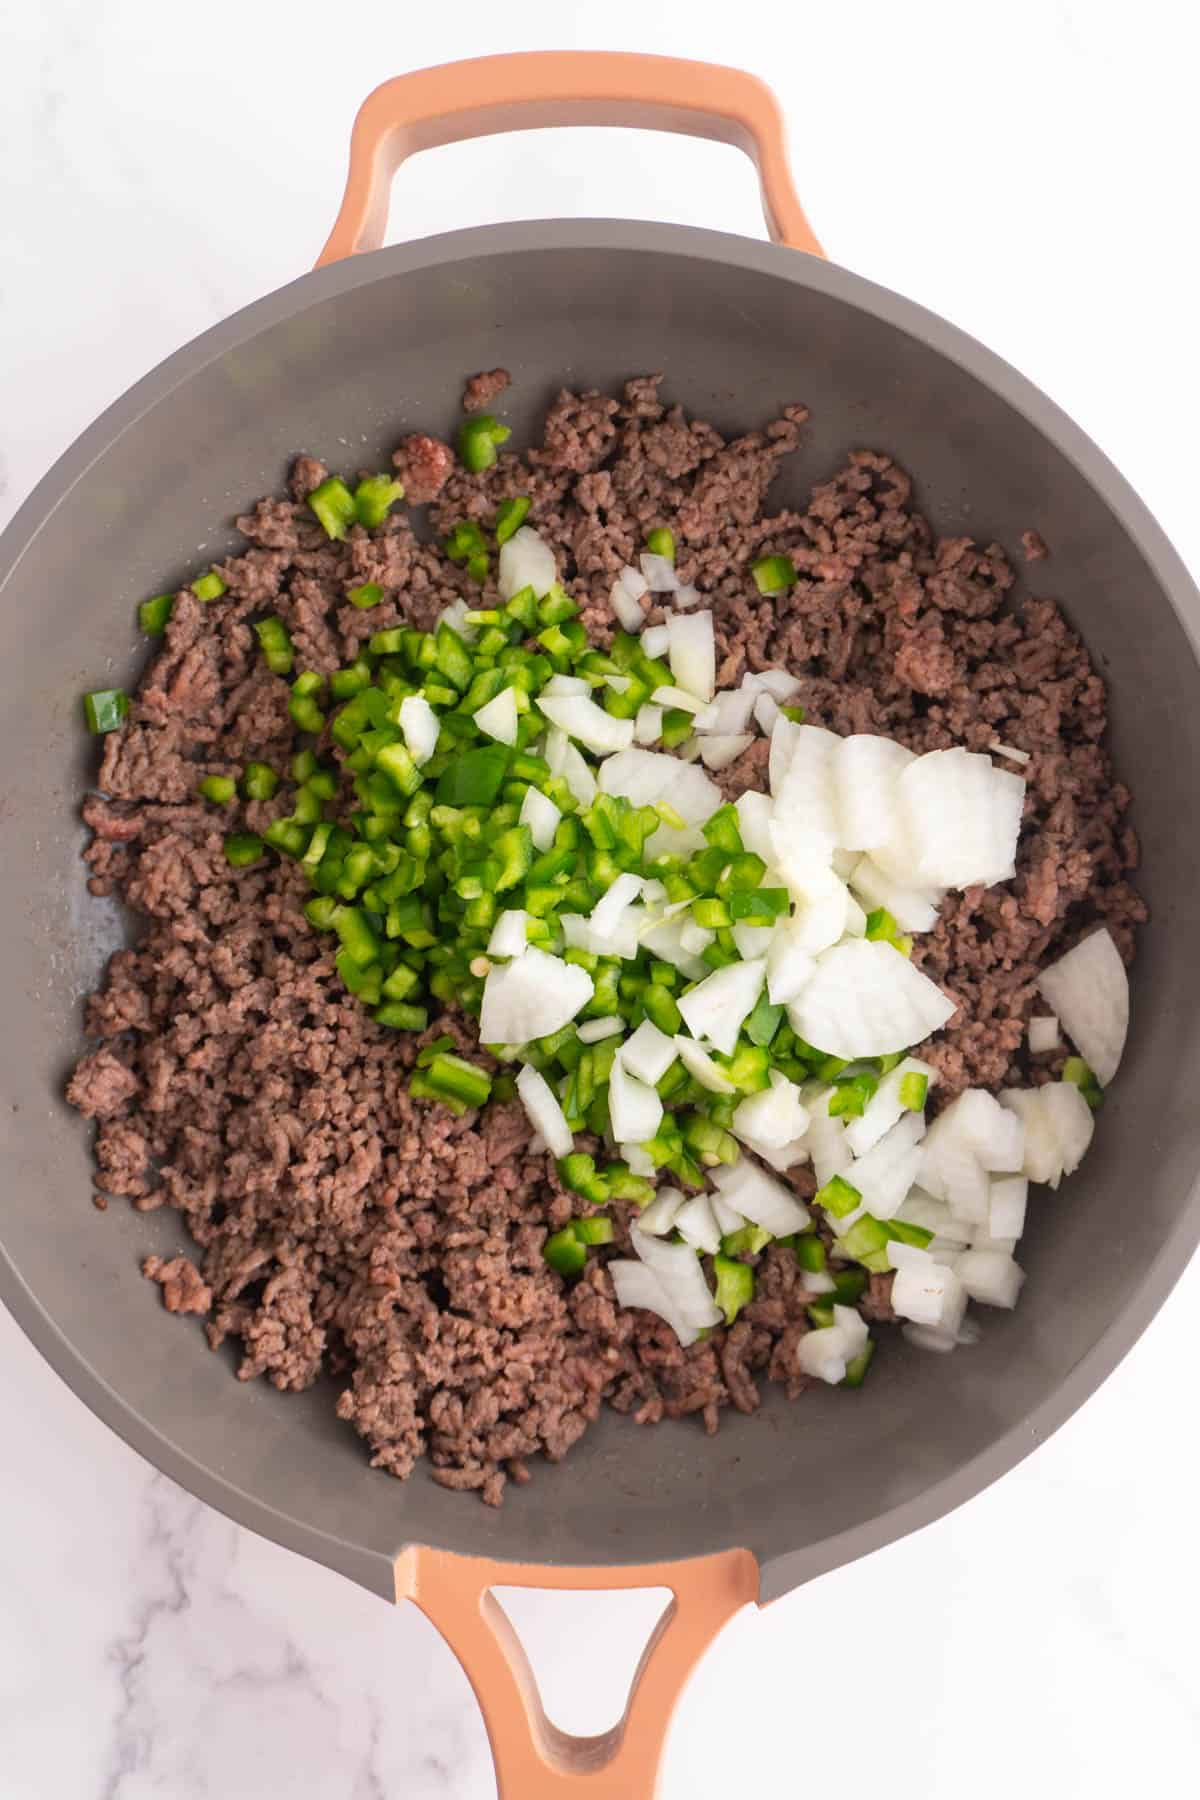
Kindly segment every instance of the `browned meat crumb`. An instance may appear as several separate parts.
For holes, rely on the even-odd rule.
[[[1024,556],[1026,563],[1047,559],[1050,553],[1048,548],[1040,533],[1033,529],[1027,529],[1021,535],[1021,542]]]
[[[415,434],[404,438],[392,456],[393,463],[404,486],[406,500],[413,505],[427,504],[438,496],[452,473],[455,459],[450,446],[441,440],[424,434]]]
[[[490,371],[480,372],[470,377],[465,384],[462,402],[463,410],[468,413],[480,412],[509,387],[511,380],[509,372],[501,367]]]
[[[548,1269],[541,1246],[574,1210],[515,1103],[459,1120],[408,1095],[407,1077],[420,1042],[380,1029],[337,980],[329,943],[304,921],[305,880],[291,862],[230,869],[221,848],[227,829],[262,829],[289,804],[239,801],[221,818],[193,798],[203,773],[237,773],[251,756],[283,769],[293,746],[286,683],[263,669],[248,620],[267,604],[286,622],[303,665],[326,671],[351,658],[370,633],[408,619],[425,628],[460,593],[480,594],[397,510],[378,531],[331,543],[302,500],[325,468],[306,456],[293,465],[291,499],[267,497],[238,521],[250,547],[221,566],[230,593],[205,607],[184,591],[122,731],[106,738],[96,794],[83,803],[94,836],[85,854],[94,891],[121,893],[143,924],[136,945],[115,955],[86,1015],[93,1046],[72,1075],[68,1097],[97,1124],[97,1182],[141,1208],[172,1206],[189,1231],[196,1255],[146,1261],[169,1309],[205,1313],[208,1342],[239,1341],[241,1377],[299,1389],[330,1369],[344,1381],[337,1411],[365,1437],[374,1465],[402,1477],[427,1455],[435,1481],[498,1504],[507,1480],[527,1481],[534,1457],[561,1458],[607,1403],[641,1423],[694,1415],[711,1432],[726,1405],[753,1411],[764,1379],[801,1393],[795,1350],[808,1325],[804,1288],[792,1252],[774,1245],[758,1260],[756,1296],[735,1325],[686,1350],[655,1316],[618,1310],[601,1252],[573,1286]],[[1129,959],[1144,907],[1130,884],[1138,850],[1104,746],[1106,692],[1074,630],[1049,599],[1011,609],[1012,568],[1000,547],[937,537],[914,503],[909,476],[885,454],[860,450],[798,509],[767,510],[770,481],[799,438],[804,408],[732,441],[660,398],[661,376],[633,379],[621,396],[562,393],[551,407],[541,448],[471,475],[435,437],[408,436],[393,458],[414,504],[429,502],[437,534],[466,516],[489,524],[502,498],[529,493],[532,524],[552,541],[589,631],[607,643],[611,578],[661,522],[676,532],[681,577],[698,584],[715,613],[722,684],[769,665],[794,671],[810,718],[839,732],[886,731],[918,751],[1001,740],[1029,751],[1027,818],[1014,882],[950,896],[916,957],[962,1004],[950,1027],[922,1050],[944,1074],[939,1093],[1049,1074],[1024,1048],[1037,968],[1103,919]],[[766,551],[790,555],[801,579],[784,595],[759,596],[748,565]],[[765,744],[758,743],[721,778],[728,791],[766,783]],[[873,1276],[861,1310],[890,1319],[890,1278]],[[360,612],[344,596],[365,579],[385,588],[380,606]],[[452,1015],[430,1025],[472,1047],[475,1031]],[[616,1206],[617,1253],[629,1252],[625,1209]],[[812,1196],[811,1168],[786,1177],[800,1196]]]
[[[150,1255],[143,1260],[142,1269],[143,1275],[161,1285],[164,1303],[168,1311],[203,1314],[209,1310],[212,1302],[212,1292],[205,1284],[191,1259],[185,1256],[178,1256],[166,1261],[155,1255]]]

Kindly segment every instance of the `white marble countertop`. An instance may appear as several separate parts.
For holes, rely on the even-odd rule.
[[[820,7],[644,0],[434,9],[224,0],[175,9],[149,0],[43,0],[0,17],[0,524],[51,462],[104,405],[177,344],[310,264],[336,211],[353,108],[384,75],[462,54],[543,46],[641,48],[744,63],[773,80],[788,111],[800,192],[831,256],[950,315],[1040,382],[1109,451],[1198,570],[1200,514],[1194,503],[1193,418],[1199,406],[1193,192],[1200,141],[1183,12],[1172,0],[919,0]],[[844,1790],[883,1762],[896,1800],[1000,1800],[1014,1790],[1114,1800],[1170,1779],[1185,1791],[1200,1752],[1194,1406],[1196,1264],[1125,1364],[1078,1418],[1007,1479],[940,1524],[730,1627],[687,1691],[668,1753],[664,1800],[716,1800],[751,1779],[783,1794]],[[393,1800],[482,1800],[494,1791],[482,1728],[459,1667],[425,1622],[231,1525],[156,1474],[94,1420],[0,1314],[0,1442],[0,1791],[6,1800]],[[396,184],[393,237],[519,215],[601,213],[678,219],[760,234],[751,172],[732,151],[677,141],[604,140],[591,132],[560,137],[549,160],[531,138],[441,151],[410,164]],[[609,1724],[643,1639],[644,1602],[533,1596],[521,1610],[534,1661],[566,1617],[579,1623],[587,1658],[541,1660],[549,1709],[573,1730]],[[805,1672],[818,1645],[823,1666],[858,1672],[824,1703]]]

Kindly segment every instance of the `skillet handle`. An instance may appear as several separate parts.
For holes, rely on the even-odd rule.
[[[396,1561],[397,1598],[412,1599],[441,1633],[466,1671],[483,1713],[496,1768],[499,1800],[651,1800],[658,1791],[659,1766],[672,1711],[696,1663],[734,1613],[758,1598],[758,1566],[750,1551],[736,1549],[688,1561],[621,1568],[559,1568],[503,1563],[412,1545]],[[607,1733],[588,1738],[566,1735],[548,1720],[521,1643],[491,1591],[495,1585],[597,1590],[666,1587],[675,1595],[642,1655],[623,1718]]]
[[[600,125],[658,129],[724,142],[742,149],[757,165],[767,226],[773,241],[819,256],[824,254],[795,192],[788,163],[781,110],[771,88],[750,73],[722,66],[668,57],[615,52],[534,51],[471,59],[399,75],[376,88],[362,104],[353,127],[349,170],[341,210],[316,267],[383,246],[392,178],[399,165],[412,153],[458,141],[515,130],[565,125]]]

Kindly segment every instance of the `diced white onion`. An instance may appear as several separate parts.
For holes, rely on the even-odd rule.
[[[801,1338],[797,1348],[797,1362],[801,1372],[832,1385],[839,1384],[845,1377],[850,1356],[845,1336],[832,1327],[807,1331]]]
[[[720,1093],[731,1093],[735,1091],[733,1084],[702,1047],[689,1038],[679,1034],[674,1040],[674,1045],[680,1059],[689,1073],[703,1086],[710,1091]]]
[[[791,923],[791,933],[797,947],[812,957],[836,944],[845,933],[848,903],[848,890],[826,861],[813,853],[813,846],[803,833],[797,834],[789,823],[776,816],[769,827],[778,865],[795,904],[795,914]]]
[[[639,917],[643,909],[630,905],[616,921],[612,932],[604,934],[597,931],[590,916],[569,913],[562,916],[561,925],[567,948],[587,951],[598,956],[611,956],[633,961],[640,947]]]
[[[756,1003],[765,979],[765,959],[760,958],[750,962],[737,962],[716,970],[678,1000],[679,1010],[694,1037],[705,1039],[724,1054],[731,1055],[736,1047],[740,1027]]]
[[[451,602],[438,616],[433,627],[435,633],[444,624],[461,636],[469,643],[473,642],[477,634],[477,628],[468,624],[466,620],[467,613],[473,610],[466,600],[460,597]]]
[[[884,908],[891,913],[903,932],[926,932],[932,930],[936,922],[941,895],[936,891],[907,887],[895,881],[881,870],[870,856],[863,856],[855,865],[848,878],[850,885],[870,909]]]
[[[902,1116],[906,1109],[901,1100],[901,1088],[906,1076],[924,1077],[931,1088],[937,1081],[937,1072],[932,1066],[913,1057],[907,1057],[881,1079],[876,1090],[859,1117],[850,1120],[846,1128],[847,1141],[856,1156],[861,1156],[871,1149]]]
[[[1022,765],[1028,764],[1031,759],[1031,753],[1027,751],[1005,744],[997,740],[992,740],[988,747],[991,752],[1005,757]]]
[[[781,714],[776,720],[771,735],[768,769],[769,786],[774,797],[779,797],[798,740],[801,727]]]
[[[789,1008],[789,1017],[798,1035],[824,1052],[849,1059],[889,1054],[908,1049],[945,1024],[956,1008],[940,988],[885,941],[852,938],[823,952],[817,959],[817,971]]]
[[[666,557],[645,551],[639,558],[641,572],[651,593],[661,593],[674,592],[680,585],[673,563]]]
[[[665,919],[641,935],[641,943],[652,955],[676,967],[690,980],[700,980],[708,973],[707,966],[698,957],[682,948],[681,936],[685,923],[680,916]]]
[[[589,696],[546,697],[543,693],[537,700],[538,708],[550,722],[597,754],[606,755],[627,749],[633,743],[633,723],[631,719],[618,719],[597,705]]]
[[[487,946],[487,956],[496,958],[515,957],[525,954],[528,947],[526,928],[528,914],[522,909],[510,909],[500,913],[493,927]]]
[[[745,849],[759,855],[770,867],[773,863],[773,847],[770,836],[770,823],[773,816],[773,804],[769,797],[753,790],[747,790],[740,795],[734,805],[738,815],[739,829]]]
[[[798,1364],[802,1371],[833,1385],[844,1379],[848,1366],[862,1352],[870,1338],[866,1325],[855,1309],[834,1305],[834,1325],[806,1333],[800,1340],[797,1352]]]
[[[745,1222],[744,1216],[730,1206],[719,1192],[714,1192],[710,1197],[714,1216],[723,1235],[730,1235],[741,1229]]]
[[[920,1139],[925,1133],[924,1115],[910,1112],[902,1118],[863,1156],[854,1161],[846,1178],[860,1192],[866,1209],[878,1219],[885,1220],[893,1218],[916,1180],[921,1161]]]
[[[876,734],[855,734],[841,739],[832,763],[837,844],[846,849],[868,850],[889,841],[897,810],[896,784],[903,769],[913,760],[913,753],[894,740]]]
[[[702,957],[704,952],[715,939],[715,931],[699,925],[687,915],[681,917],[680,938],[681,948],[697,957]]]
[[[766,975],[769,1002],[773,1005],[786,1005],[797,998],[805,985],[816,972],[816,959],[799,943],[797,932],[791,919],[780,922],[773,934],[766,955]]]
[[[503,967],[493,966],[484,982],[479,1033],[483,1043],[522,1044],[554,1033],[571,1020],[592,995],[595,985],[586,970],[532,946],[524,954]]]
[[[589,1045],[623,1033],[625,1029],[625,1022],[618,1014],[585,1021],[579,1025],[577,1033],[580,1042]]]
[[[595,776],[575,745],[571,743],[566,733],[557,727],[552,727],[547,734],[546,757],[552,773],[563,778],[580,807],[586,809],[596,797],[597,787]]]
[[[542,1074],[530,1065],[524,1065],[516,1078],[516,1090],[530,1121],[542,1139],[548,1151],[558,1159],[568,1155],[572,1149],[573,1137],[560,1103]]]
[[[1003,1108],[991,1093],[979,1088],[964,1090],[941,1114],[934,1129],[942,1137],[955,1137],[970,1151],[985,1170],[997,1173],[1014,1173],[1022,1168],[1024,1152],[1024,1130],[1018,1117],[1009,1109]]]
[[[511,688],[504,688],[492,699],[476,711],[473,717],[475,725],[484,733],[496,741],[511,746],[516,740],[518,724],[518,714],[515,691]]]
[[[650,745],[661,739],[664,709],[649,702],[644,702],[639,709],[634,721],[634,733],[635,743],[639,745]]]
[[[836,1291],[836,1283],[833,1277],[824,1271],[804,1271],[801,1275],[801,1287],[806,1294],[815,1295],[820,1295]]]
[[[621,627],[628,632],[635,633],[641,631],[644,621],[642,607],[626,585],[623,573],[614,581],[610,590],[609,601],[610,606]]]
[[[717,1323],[721,1316],[708,1289],[701,1265],[695,1253],[685,1245],[669,1245],[643,1235],[634,1224],[631,1230],[631,1240],[638,1256],[653,1269],[666,1289],[671,1299],[689,1323],[701,1328]]]
[[[642,1261],[619,1259],[609,1263],[608,1268],[618,1305],[623,1308],[649,1311],[664,1319],[675,1333],[681,1345],[686,1348],[696,1341],[702,1328],[688,1322],[655,1271]],[[683,1247],[687,1255],[695,1260],[692,1252]]]
[[[554,673],[540,691],[548,697],[558,697],[566,695],[591,695],[591,684],[583,677],[571,676],[564,673]]]
[[[647,656],[657,660],[667,653],[669,641],[669,631],[667,625],[663,624],[645,628],[641,640],[642,646]]]
[[[801,683],[799,679],[786,671],[779,669],[766,669],[745,678],[746,682],[752,682],[760,689],[769,694],[779,703],[786,704],[800,691]]]
[[[662,1120],[663,1109],[661,1100],[654,1088],[640,1081],[626,1070],[619,1052],[610,1075],[608,1095],[611,1127],[616,1140],[644,1143],[654,1137]]]
[[[725,1202],[753,1223],[759,1225],[776,1237],[807,1229],[811,1221],[811,1214],[789,1189],[743,1157],[736,1165],[720,1167],[713,1172],[713,1181]]]
[[[1037,987],[1058,1016],[1071,1040],[1103,1086],[1108,1084],[1117,1072],[1127,1035],[1129,1015],[1129,986],[1124,964],[1107,928],[1095,931],[1037,977]]]
[[[416,764],[422,765],[434,754],[440,730],[438,716],[425,698],[420,695],[408,695],[401,702],[398,718],[408,751]]]
[[[805,1138],[818,1184],[822,1187],[836,1175],[848,1176],[853,1161],[841,1118],[830,1116],[827,1105],[834,1089],[815,1087],[813,1091],[803,1090],[810,1115],[810,1124]]]
[[[988,756],[956,748],[925,753],[906,766],[896,786],[902,829],[916,856],[910,879],[913,886],[965,887],[978,883],[988,885],[1012,877],[1026,785],[1021,777],[995,766]]]
[[[681,583],[675,591],[672,597],[672,603],[677,610],[683,610],[697,605],[701,598],[700,590],[694,585]]]
[[[529,827],[534,848],[541,853],[551,847],[557,828],[562,816],[559,808],[544,793],[530,785],[523,798],[518,822]]]
[[[815,852],[822,846],[826,862],[839,839],[835,783],[835,759],[842,741],[833,733],[818,727],[803,724],[791,727],[795,734],[785,774],[776,793],[776,822],[785,827],[791,843],[808,842]],[[781,725],[787,721],[780,720],[772,737],[772,746]]]
[[[637,1222],[638,1228],[642,1233],[652,1236],[664,1236],[672,1229],[676,1216],[685,1203],[685,1197],[680,1190],[670,1187],[660,1187],[654,1197],[640,1213]]]
[[[1009,1089],[1000,1093],[1000,1104],[1019,1116],[1025,1129],[1023,1173],[1031,1180],[1058,1186],[1064,1173],[1073,1172],[1088,1147],[1094,1128],[1094,1118],[1080,1090],[1072,1083],[1056,1082],[1032,1089]]]
[[[649,1019],[644,1019],[627,1041],[622,1050],[622,1059],[629,1072],[648,1085],[655,1086],[678,1057],[674,1040],[662,1031]]]
[[[1077,1086],[1069,1082],[1048,1083],[1039,1090],[1044,1110],[1056,1139],[1061,1157],[1063,1174],[1071,1174],[1077,1168],[1090,1144],[1095,1126],[1095,1116]]]
[[[706,610],[682,616],[673,616],[668,622],[668,659],[672,673],[679,687],[705,702],[712,701],[715,690],[715,642],[712,611]]]
[[[971,1299],[989,1305],[1010,1309],[1015,1306],[1024,1278],[1024,1272],[1011,1256],[992,1250],[970,1249],[958,1257],[954,1271]]]
[[[764,692],[756,696],[753,711],[754,721],[765,735],[770,737],[780,713],[779,703],[769,694]]]
[[[688,1243],[704,1253],[715,1255],[720,1249],[722,1234],[715,1218],[709,1197],[702,1193],[689,1200],[677,1213],[674,1222],[674,1227]]]
[[[719,734],[740,734],[746,732],[750,722],[756,697],[755,691],[747,689],[744,682],[741,688],[718,693],[710,704],[695,719],[695,729],[700,732]]]
[[[749,748],[754,741],[752,734],[710,734],[700,740],[699,755],[706,767],[714,771],[718,771],[728,767]]]
[[[1022,1175],[1005,1175],[993,1179],[990,1184],[988,1217],[987,1222],[989,1234],[994,1238],[1018,1239],[1024,1231],[1028,1190],[1028,1178]]]
[[[1030,1051],[1035,1054],[1052,1052],[1061,1046],[1061,1038],[1058,1019],[1054,1015],[1031,1017],[1028,1028],[1028,1040]]]
[[[521,526],[501,548],[499,556],[498,585],[501,596],[507,602],[526,587],[531,587],[538,599],[543,598],[557,580],[557,568],[553,548],[530,526]]]
[[[617,929],[622,916],[641,893],[644,884],[642,878],[632,873],[622,872],[612,882],[590,915],[594,931],[601,936],[611,936]]]
[[[652,703],[668,709],[685,711],[697,716],[703,709],[703,701],[692,693],[677,686],[667,684],[654,689],[651,697]],[[697,756],[700,751],[697,745]]]
[[[756,1142],[778,1149],[801,1137],[808,1128],[809,1115],[801,1100],[799,1088],[776,1070],[772,1070],[769,1087],[742,1100],[733,1113],[731,1128],[734,1134],[743,1141]]]
[[[962,1322],[967,1301],[966,1291],[954,1271],[931,1261],[929,1269],[921,1271],[898,1269],[893,1282],[891,1304],[897,1316],[950,1333],[956,1333]]]
[[[663,752],[632,747],[604,760],[599,772],[601,791],[628,798],[634,806],[668,803],[689,826],[700,827],[722,803],[720,791],[703,770],[682,768],[678,758]],[[647,847],[649,859],[661,853],[658,844],[659,833],[655,833]],[[665,847],[674,848],[674,838]]]
[[[774,936],[775,926],[771,921],[736,921],[730,928],[738,954],[744,960],[752,960],[757,957],[767,955]]]
[[[990,1189],[987,1175],[969,1143],[944,1120],[948,1115],[944,1114],[933,1123],[922,1145],[918,1179],[922,1187],[936,1199],[944,1201],[958,1218],[979,1223],[986,1223],[990,1198]]]
[[[627,1143],[620,1146],[621,1157],[626,1163],[631,1173],[644,1178],[653,1178],[656,1173],[656,1165],[651,1157],[640,1145]]]

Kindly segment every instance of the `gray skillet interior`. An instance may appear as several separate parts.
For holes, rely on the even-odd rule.
[[[1100,1382],[1151,1316],[1197,1241],[1199,966],[1192,941],[1200,732],[1194,587],[1146,510],[1092,444],[1016,372],[941,320],[844,271],[773,247],[697,230],[594,221],[509,225],[427,240],[310,274],[224,323],[162,365],[93,426],[49,474],[0,541],[3,781],[0,937],[4,997],[0,1294],[79,1396],[147,1457],[224,1512],[388,1595],[394,1551],[412,1540],[529,1563],[639,1563],[745,1544],[762,1560],[764,1599],[941,1514],[1026,1454]],[[940,530],[1008,543],[1035,524],[1054,552],[1031,572],[1037,589],[1060,597],[1112,683],[1116,764],[1134,791],[1154,927],[1144,935],[1128,1056],[1084,1169],[1056,1198],[1039,1193],[1023,1255],[1032,1274],[1016,1315],[987,1314],[982,1345],[945,1359],[889,1343],[860,1394],[821,1391],[790,1407],[773,1393],[755,1418],[729,1414],[715,1442],[690,1423],[645,1430],[612,1416],[497,1513],[435,1487],[422,1470],[406,1485],[369,1471],[360,1441],[334,1418],[332,1387],[293,1397],[231,1379],[231,1357],[207,1354],[198,1329],[170,1318],[136,1270],[141,1255],[181,1241],[174,1217],[90,1206],[88,1133],[59,1097],[79,1040],[80,1004],[120,931],[111,909],[85,895],[77,800],[95,765],[77,703],[84,689],[134,680],[146,651],[133,626],[134,606],[232,546],[231,515],[282,480],[288,455],[303,448],[346,470],[379,462],[402,430],[451,427],[463,374],[502,362],[514,375],[505,410],[521,443],[560,383],[612,386],[632,372],[666,369],[668,394],[729,431],[757,424],[792,399],[809,403],[813,421],[776,497],[794,501],[859,444],[891,450],[917,474],[919,498]]]

